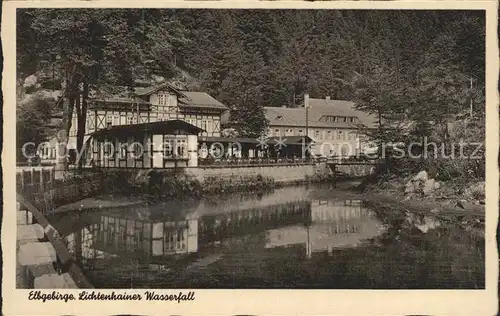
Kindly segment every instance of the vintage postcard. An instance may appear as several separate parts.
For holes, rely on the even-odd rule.
[[[2,15],[4,123],[3,151],[4,207],[2,226],[3,270],[2,290],[4,315],[423,315],[496,315],[498,308],[499,263],[496,239],[499,193],[498,149],[499,145],[498,81],[499,67],[497,4],[493,1],[423,2],[281,2],[155,2],[146,0],[139,3],[103,1],[4,1]]]

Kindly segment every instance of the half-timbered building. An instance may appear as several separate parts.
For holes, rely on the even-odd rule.
[[[126,97],[97,98],[90,100],[86,117],[85,132],[86,138],[96,131],[116,126],[159,122],[169,120],[182,120],[203,130],[200,136],[219,137],[221,132],[221,115],[229,108],[205,92],[200,92],[180,90],[167,83],[163,83],[157,86],[136,88]],[[74,114],[69,134],[69,146],[76,149],[77,119]]]
[[[99,130],[91,134],[86,150],[86,160],[93,167],[138,169],[149,168],[198,167],[198,134],[204,130],[181,120],[167,120],[167,121],[115,126]]]

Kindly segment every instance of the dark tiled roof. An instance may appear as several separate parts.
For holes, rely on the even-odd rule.
[[[270,144],[281,143],[288,145],[300,145],[304,144],[304,137],[305,139],[305,143],[310,143],[315,141],[312,138],[303,136],[283,136],[282,138],[276,137],[272,137],[270,138],[268,143]]]
[[[182,94],[177,88],[170,84],[166,82],[153,86],[147,87],[135,87],[133,92],[139,96],[146,96],[154,93],[162,89],[167,88],[168,88],[179,93],[180,94]]]
[[[225,143],[231,143],[252,144],[258,144],[260,143],[258,139],[250,138],[241,138],[219,137],[199,137],[199,143],[205,142],[212,143],[216,142]],[[288,136],[280,139],[277,137],[271,137],[266,140],[266,144],[271,145],[282,143],[288,145],[302,145],[302,141],[305,136]],[[306,143],[314,141],[309,137],[306,138]]]
[[[349,101],[337,100],[315,99],[310,99],[308,114],[308,125],[312,128],[318,127],[345,128],[356,128],[362,126],[371,128],[375,126],[375,118],[364,112],[359,111],[354,108],[354,103]],[[305,127],[306,110],[304,107],[296,108],[274,107],[265,107],[266,113],[266,117],[269,121],[271,126],[282,126]],[[322,121],[322,116],[355,117],[358,119],[353,122],[330,122]]]
[[[168,83],[164,83],[159,85],[150,87],[140,87],[134,88],[135,93],[139,96],[146,96],[154,93],[162,89],[167,88],[172,90],[177,93],[180,106],[219,109],[224,110],[228,109],[225,105],[220,102],[207,93],[203,92],[187,91],[178,89],[172,85]]]
[[[147,123],[126,125],[121,125],[113,126],[109,128],[99,130],[91,134],[91,136],[103,135],[107,135],[114,136],[132,133],[144,132],[157,133],[169,133],[175,130],[183,130],[189,133],[197,135],[204,130],[186,122],[181,120],[169,120],[165,121]]]
[[[203,137],[199,137],[199,143],[205,142],[212,143],[218,142],[223,143],[234,143],[253,144],[257,144],[260,142],[256,139],[252,138],[241,138],[221,137],[213,137],[201,136]]]
[[[180,91],[187,97],[179,97],[180,106],[198,107],[218,109],[225,110],[229,108],[217,100],[207,93],[203,92],[185,91]]]

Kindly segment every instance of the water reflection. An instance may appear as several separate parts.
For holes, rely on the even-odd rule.
[[[267,235],[266,248],[283,247],[298,244],[304,245],[307,258],[310,258],[314,252],[327,251],[330,255],[334,248],[358,246],[365,241],[378,235],[382,232],[382,227],[380,222],[376,217],[374,213],[363,207],[361,200],[314,200],[311,204],[311,220],[302,226],[292,226],[279,229],[268,230]]]
[[[53,220],[53,224],[66,239],[70,251],[97,287],[108,288],[136,287],[177,288],[195,287],[202,288],[441,288],[457,287],[472,288],[484,286],[484,241],[470,238],[458,228],[440,223],[431,218],[396,210],[383,214],[367,208],[362,200],[333,197],[330,190],[321,196],[315,195],[312,200],[309,188],[300,187],[277,190],[273,193],[254,197],[230,196],[224,199],[197,201],[174,201],[147,206],[140,206],[67,215]]]
[[[242,236],[256,234],[264,232],[266,237],[261,246],[265,248],[288,246],[294,244],[304,244],[307,249],[307,253],[331,249],[336,247],[355,246],[365,239],[373,237],[380,233],[379,222],[373,213],[362,207],[362,200],[305,201],[304,200],[244,209],[224,210],[216,213],[212,210],[205,215],[197,216],[192,214],[181,220],[155,220],[139,218],[144,209],[132,208],[127,211],[103,212],[97,215],[98,219],[79,231],[70,233],[66,239],[68,244],[73,246],[72,252],[80,259],[94,259],[106,257],[121,256],[135,257],[147,262],[161,261],[162,257],[195,253],[199,250],[220,245],[230,248],[231,242]]]

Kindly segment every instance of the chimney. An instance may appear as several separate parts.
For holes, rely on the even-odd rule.
[[[326,101],[330,101],[331,100],[330,96],[326,96],[325,99]]]
[[[306,93],[304,95],[304,107],[307,108],[309,107],[309,95],[310,94]]]

